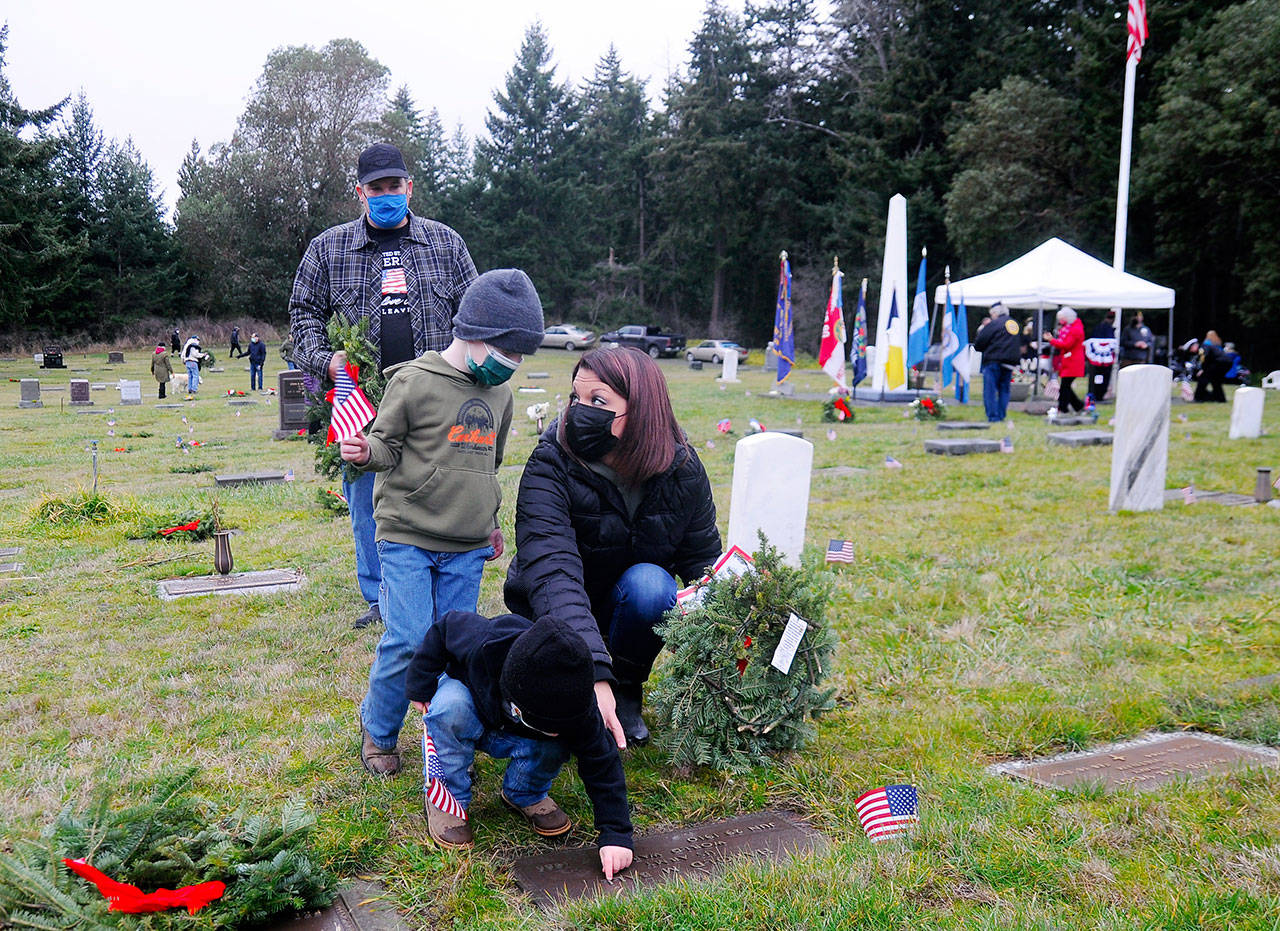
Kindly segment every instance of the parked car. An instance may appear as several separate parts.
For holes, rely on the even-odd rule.
[[[592,345],[597,338],[593,332],[570,325],[555,325],[546,328],[541,344],[541,348],[562,348],[566,350],[585,349]]]
[[[664,356],[677,356],[685,349],[686,337],[682,334],[664,333],[657,327],[629,325],[601,335],[599,340],[603,343],[615,343],[620,346],[640,349],[655,359]]]
[[[725,358],[728,350],[735,350],[738,354],[740,361],[746,357],[747,350],[735,342],[729,340],[713,339],[704,341],[686,351],[686,360],[691,361],[696,361],[710,362],[718,364]]]

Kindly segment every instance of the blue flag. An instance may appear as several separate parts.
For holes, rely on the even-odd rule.
[[[794,362],[795,349],[794,330],[791,309],[791,274],[788,260],[784,251],[780,261],[780,277],[776,302],[773,341],[778,364],[776,382],[780,385],[789,375]]]
[[[942,330],[942,359],[941,363],[942,383],[943,387],[950,386],[953,376],[953,362],[960,347],[960,342],[956,330],[955,310],[952,302],[948,283],[945,294],[945,305]]]
[[[915,368],[924,362],[927,353],[929,341],[929,324],[928,301],[926,290],[926,258],[922,257],[919,269],[917,286],[909,325],[906,363],[908,368]]]
[[[967,324],[967,313],[962,293],[956,316],[955,330],[960,341],[961,347],[954,365],[956,379],[955,396],[958,403],[968,404],[971,367],[970,356],[972,349],[969,343]]]
[[[858,301],[851,343],[850,361],[853,368],[852,386],[857,386],[867,376],[867,316],[865,296],[867,283],[864,277]]]

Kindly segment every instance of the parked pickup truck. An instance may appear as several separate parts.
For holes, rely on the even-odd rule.
[[[685,349],[686,337],[681,334],[664,333],[657,327],[631,325],[621,327],[617,330],[601,335],[600,340],[601,344],[616,343],[620,346],[636,348],[646,352],[654,359],[665,356],[677,356]]]

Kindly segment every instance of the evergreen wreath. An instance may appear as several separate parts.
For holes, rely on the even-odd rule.
[[[839,395],[830,398],[823,404],[823,420],[827,422],[852,422],[855,418],[853,409],[847,396]]]
[[[298,802],[288,802],[276,816],[248,815],[242,809],[222,817],[212,816],[210,804],[191,795],[197,770],[194,766],[160,781],[148,802],[112,812],[109,794],[101,794],[84,811],[74,812],[69,805],[36,839],[11,840],[0,853],[0,927],[91,930],[114,928],[236,928],[256,926],[280,914],[328,906],[334,897],[335,878],[308,858],[307,842],[317,820]],[[69,872],[62,858],[83,858],[113,879],[148,891],[218,880],[226,883],[225,893],[192,916],[182,909],[137,916],[109,910],[107,901],[92,884]]]
[[[799,749],[816,735],[812,720],[834,707],[835,687],[825,684],[832,670],[836,636],[825,621],[832,580],[811,561],[797,569],[783,564],[777,550],[761,535],[753,571],[737,577],[714,578],[707,583],[702,601],[683,614],[679,605],[667,614],[658,631],[674,656],[651,696],[670,763],[686,770],[701,765],[736,772],[767,762],[769,754]],[[788,673],[783,673],[770,663],[792,613],[808,623]]]
[[[918,420],[938,420],[945,419],[946,413],[946,405],[940,397],[923,396],[912,401],[908,408],[908,414]]]
[[[374,347],[370,339],[368,321],[362,318],[354,324],[347,324],[336,315],[330,318],[327,328],[329,343],[334,352],[345,351],[349,363],[359,368],[359,386],[375,410],[380,407],[386,382],[377,365]],[[317,444],[315,455],[315,472],[332,479],[342,476],[353,483],[361,474],[359,469],[341,459],[337,443],[325,445],[332,416],[332,404],[326,399],[327,387],[317,394],[309,396],[308,419],[319,423],[319,428],[308,435],[309,442]]]

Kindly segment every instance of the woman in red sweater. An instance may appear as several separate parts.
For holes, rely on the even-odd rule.
[[[1059,411],[1078,411],[1084,408],[1084,402],[1076,396],[1071,386],[1073,378],[1085,376],[1084,328],[1075,311],[1068,307],[1061,307],[1057,313],[1056,319],[1058,326],[1057,336],[1049,338],[1050,343],[1059,351],[1054,361],[1054,366],[1060,377]]]

